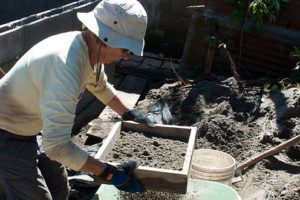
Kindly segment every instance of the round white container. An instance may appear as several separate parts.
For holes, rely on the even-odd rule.
[[[231,182],[234,174],[235,165],[236,163],[234,158],[228,154],[220,151],[208,149],[198,149],[193,151],[192,163],[190,172],[191,178],[196,179],[212,181],[218,182],[231,186]]]

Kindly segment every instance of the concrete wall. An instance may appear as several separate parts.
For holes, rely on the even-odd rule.
[[[187,32],[191,19],[191,11],[185,7],[192,5],[197,5],[202,4],[203,0],[139,0],[146,10],[148,15],[149,21],[146,38],[146,49],[153,52],[158,53],[162,53],[169,56],[180,58],[181,56],[186,38]]]
[[[1,0],[0,13],[0,24],[8,23],[8,22],[22,18],[28,16],[32,14],[37,13],[51,9],[57,7],[73,2],[77,1],[79,0]]]
[[[99,0],[81,0],[62,6],[29,16],[24,18],[0,25],[0,66],[7,71],[15,61],[37,42],[51,35],[67,31],[80,29],[80,24],[76,16],[76,12],[81,11],[90,11],[96,6]],[[157,53],[162,53],[168,56],[180,58],[183,50],[186,37],[186,35],[191,17],[191,13],[185,8],[189,5],[194,5],[199,4],[199,0],[140,0],[141,4],[145,7],[148,15],[148,27],[146,35],[146,43],[145,50]],[[16,4],[16,0],[5,0],[8,6],[10,1],[12,5],[10,10],[12,10]],[[20,5],[24,5],[25,10],[31,10],[28,8],[29,0],[24,0]],[[34,7],[43,7],[44,1],[38,1],[42,5]],[[32,3],[37,1],[31,0]]]
[[[32,16],[6,24],[0,26],[0,30],[4,30],[0,34],[0,66],[4,71],[8,71],[17,60],[21,56],[36,43],[45,38],[54,34],[72,30],[80,30],[81,26],[80,22],[77,20],[76,13],[80,11],[85,12],[92,10],[99,1],[95,0],[87,3],[86,1],[82,1],[78,3],[74,3],[67,6],[68,9],[61,8],[52,10]]]

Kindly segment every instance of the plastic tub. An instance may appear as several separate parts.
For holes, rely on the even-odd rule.
[[[235,164],[236,163],[234,158],[228,154],[220,151],[208,149],[198,149],[193,152],[192,162],[190,174],[192,179],[196,179],[212,181],[218,182],[231,186],[231,182],[234,174]]]
[[[232,188],[224,184],[218,183],[219,182],[207,181],[203,180],[189,179],[187,187],[187,194],[182,194],[179,198],[181,200],[241,200],[239,194]],[[98,190],[95,194],[92,200],[110,200],[123,199],[122,192],[112,185],[101,184],[100,188]],[[155,196],[155,192],[153,190],[149,197],[145,192],[142,196],[139,194],[130,194],[132,195],[136,195],[134,198],[134,196],[130,199],[138,199],[136,200],[145,199],[149,200],[160,199],[162,200],[167,199],[178,199],[177,193],[173,195],[176,197],[172,197],[172,193],[167,193],[169,197],[164,198],[163,194],[157,194],[157,198],[152,198]]]

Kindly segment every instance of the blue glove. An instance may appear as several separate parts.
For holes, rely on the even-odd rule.
[[[151,119],[146,116],[145,116],[139,111],[135,109],[133,109],[128,111],[123,114],[122,119],[126,120],[130,120],[145,124],[151,127],[154,127],[154,124],[151,120]]]
[[[136,192],[144,192],[144,189],[140,182],[134,177],[133,171],[137,166],[137,162],[133,161],[129,161],[121,164],[117,166],[114,166],[106,163],[106,167],[105,169],[99,176],[105,180],[107,180],[107,176],[111,174],[113,175],[111,180],[110,181],[114,186],[120,190],[127,192],[135,193]]]

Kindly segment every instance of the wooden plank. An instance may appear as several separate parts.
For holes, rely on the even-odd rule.
[[[150,133],[154,135],[157,135],[165,137],[169,137],[178,139],[182,139],[188,142],[187,150],[183,167],[182,171],[186,174],[190,173],[189,172],[189,168],[192,160],[192,156],[194,148],[197,135],[197,128],[195,127],[182,126],[170,125],[156,125],[156,127],[154,128],[146,126],[148,125],[140,124],[135,122],[127,121],[123,121],[121,130],[129,130],[146,133]]]
[[[184,194],[186,193],[187,186],[188,176],[187,174],[181,171],[166,169],[154,168],[142,166],[140,166],[134,170],[134,174],[140,182],[141,182],[145,189],[150,190],[164,192],[170,192]],[[109,163],[115,165],[120,164],[118,163]]]
[[[139,179],[145,188],[151,190],[169,192],[182,193],[186,193],[188,177],[189,172],[196,138],[197,131],[196,127],[177,126],[167,125],[156,125],[156,127],[148,129],[146,125],[135,123],[137,122],[127,122],[123,121],[115,124],[109,135],[104,141],[98,152],[95,156],[95,158],[104,161],[106,156],[110,152],[124,127],[130,130],[134,129],[133,131],[143,132],[145,130],[152,130],[146,132],[151,133],[155,133],[156,135],[172,137],[177,138],[184,138],[189,137],[188,142],[186,154],[184,161],[182,170],[176,170],[150,167],[142,166],[137,167],[134,171],[135,176]],[[117,165],[121,163],[115,163],[109,162],[113,165]],[[176,134],[168,134],[172,132]]]
[[[185,157],[185,160],[183,166],[183,173],[188,174],[189,174],[191,164],[192,160],[193,153],[197,137],[197,128],[195,127],[191,127],[190,137],[189,138],[187,150]]]
[[[148,126],[143,124],[141,124],[134,122],[128,121],[124,121],[122,129],[129,129],[134,131],[146,133],[150,133],[154,135],[156,135],[168,137],[174,137],[185,140],[187,143],[189,138],[190,137],[191,127],[186,126],[166,125],[156,125],[156,127],[154,128]]]
[[[146,85],[147,81],[147,80],[139,77],[128,75],[127,75],[121,85],[118,89],[118,95],[124,103],[126,105],[130,108],[134,108],[135,105],[140,97],[140,95]],[[107,106],[104,109],[101,113],[98,118],[89,123],[91,126],[88,131],[87,134],[88,135],[101,138],[105,138],[107,136],[115,122],[120,121],[120,118],[117,113],[115,113],[112,109]]]
[[[97,153],[94,157],[96,159],[100,160],[104,160],[104,159],[109,151],[110,152],[113,145],[119,136],[119,135],[121,131],[121,122],[117,122],[113,127],[110,134],[108,136],[103,142],[102,146],[101,147]]]

